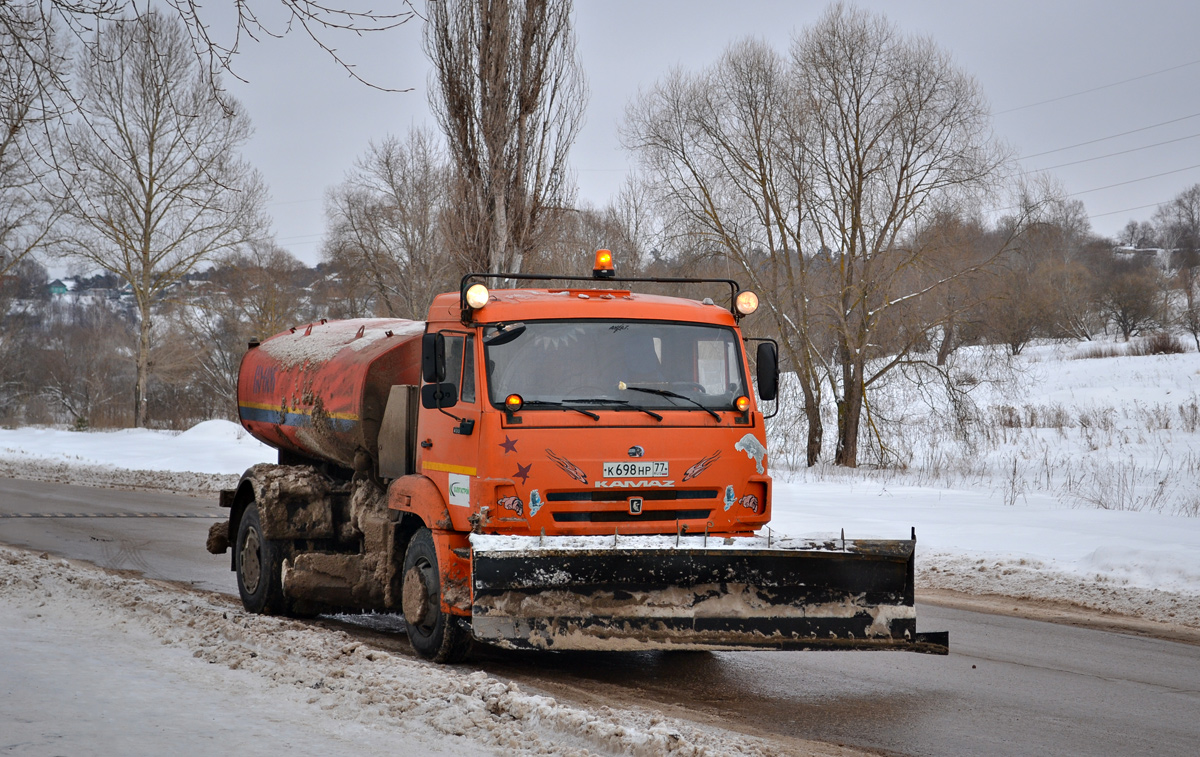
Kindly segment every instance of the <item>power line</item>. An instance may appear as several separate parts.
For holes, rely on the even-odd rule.
[[[1059,101],[1106,89],[1148,78],[1179,69],[1200,64],[1200,60],[1195,60],[1123,80],[1060,96],[996,112],[992,115],[1002,115]]]
[[[1161,202],[1144,205],[1113,211],[1103,213],[1091,214],[1087,217],[1090,219],[1098,218],[1125,213],[1148,208],[1154,207],[1156,208],[1171,200],[1166,200]]]
[[[1022,156],[1022,159],[1029,159],[1088,145],[1117,138],[1190,119],[1200,117],[1200,113],[1195,113],[1190,115],[1165,121],[1112,135],[1086,141],[1029,155]]]
[[[1186,167],[1126,181],[1071,193],[1063,196],[1068,198],[1138,182],[1200,168],[1200,164]],[[1089,214],[1087,218],[1097,218],[1158,206],[1170,200],[1161,202],[1097,214]],[[1019,209],[1020,206],[1012,206],[1001,208],[996,211],[1001,213]]]
[[[323,232],[322,233],[285,237],[278,238],[276,241],[280,243],[287,242],[310,244],[315,242],[325,235]]]
[[[1200,163],[1194,165],[1143,177],[1136,179],[1125,181],[1068,194],[1067,197],[1074,197],[1080,195],[1126,185],[1190,170],[1200,168]]]
[[[1200,137],[1200,133],[1195,134],[1164,141],[1153,144],[1110,153],[1089,158],[1033,169],[1036,171],[1043,171],[1085,163],[1130,153]]]

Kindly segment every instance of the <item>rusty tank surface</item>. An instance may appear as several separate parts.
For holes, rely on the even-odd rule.
[[[252,436],[286,454],[309,460],[331,461],[347,468],[356,468],[356,456],[364,453],[374,459],[378,456],[377,440],[390,387],[399,384],[420,384],[421,335],[426,327],[422,321],[374,318],[316,322],[285,331],[248,350],[240,366],[237,394],[240,423]]]

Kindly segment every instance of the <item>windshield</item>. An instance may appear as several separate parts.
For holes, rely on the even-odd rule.
[[[736,398],[747,393],[742,367],[740,346],[735,331],[726,327],[671,322],[582,320],[526,322],[523,333],[508,343],[485,346],[489,400],[499,406],[509,394],[519,394],[531,410],[543,402],[618,408],[622,403],[637,408],[696,410],[731,409]],[[497,327],[484,327],[484,345]]]

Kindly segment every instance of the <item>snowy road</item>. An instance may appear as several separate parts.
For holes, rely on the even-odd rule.
[[[918,612],[922,629],[951,631],[953,653],[945,658],[900,654],[768,653],[581,655],[517,655],[491,651],[471,666],[593,711],[607,707],[665,714],[762,738],[768,753],[802,753],[796,739],[813,739],[904,754],[1140,754],[1191,755],[1200,736],[1200,647],[999,616],[922,606]],[[213,500],[0,479],[0,541],[230,594],[235,586],[226,559],[206,554],[202,539],[217,509]],[[400,658],[410,657],[405,639],[337,624],[337,629]],[[36,623],[25,617],[11,629],[35,651]],[[312,628],[317,634],[335,633],[324,620]],[[39,675],[36,665],[22,675]]]

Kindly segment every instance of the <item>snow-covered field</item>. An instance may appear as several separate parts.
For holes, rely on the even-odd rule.
[[[252,464],[276,460],[276,452],[247,434],[239,425],[226,421],[214,420],[201,423],[184,432],[171,432],[142,429],[126,429],[111,431],[77,432],[53,428],[0,428],[0,476],[115,487],[143,487],[184,492],[213,492],[235,486],[239,476]]]

